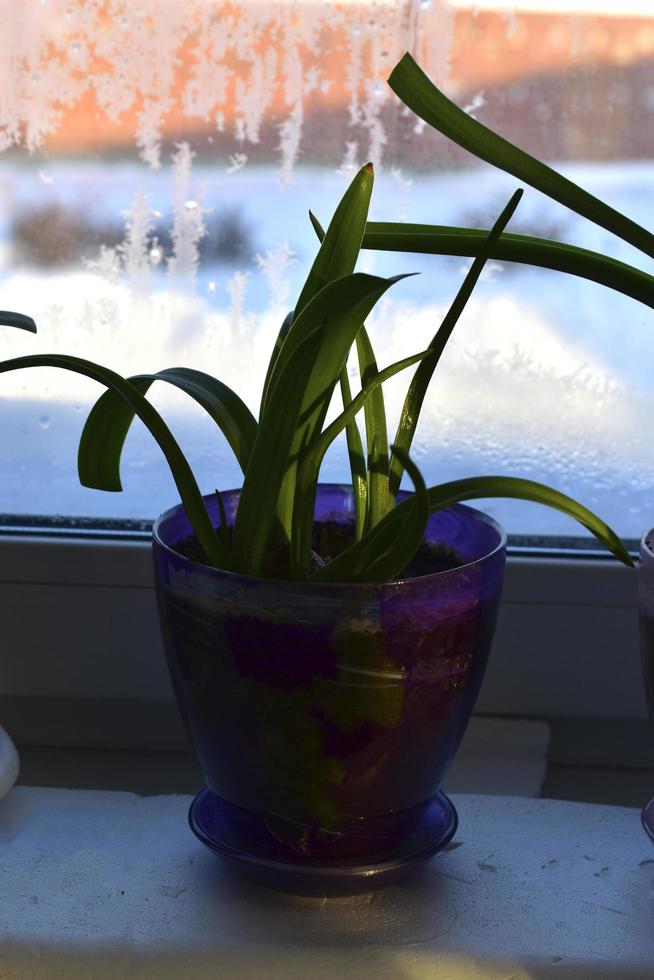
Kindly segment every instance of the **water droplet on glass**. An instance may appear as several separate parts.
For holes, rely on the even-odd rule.
[[[216,290],[216,284],[213,280],[208,283],[207,289],[210,294],[215,294]]]
[[[81,51],[81,45],[79,41],[72,42],[71,49],[71,50],[73,54],[78,55]]]
[[[196,201],[192,200],[188,200],[185,204],[185,209],[188,211],[192,211],[196,209],[197,209],[198,205]]]
[[[374,84],[373,91],[375,96],[377,97],[381,96],[383,92],[383,88],[382,84],[379,81]]]
[[[161,219],[163,215],[161,214],[163,213],[157,210],[153,210],[152,212],[152,216],[156,219]]]
[[[39,426],[44,430],[48,429],[51,421],[49,416],[45,415],[39,416],[38,422]]]
[[[429,9],[431,5],[431,0],[420,0],[420,8],[424,10]]]
[[[149,253],[149,257],[152,264],[155,265],[159,263],[162,258],[162,254],[161,250],[157,247],[153,247]]]

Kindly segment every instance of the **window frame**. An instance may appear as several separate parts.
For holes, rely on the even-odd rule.
[[[0,679],[0,722],[10,727],[18,743],[182,749],[188,744],[177,715],[158,626],[149,544],[145,541],[0,533],[0,608],[4,625],[5,654]],[[638,640],[636,572],[609,558],[524,556],[510,554],[496,637],[476,710],[479,715],[535,718],[563,722],[574,718],[592,727],[606,721],[614,734],[617,725],[645,727],[647,715],[640,671]]]

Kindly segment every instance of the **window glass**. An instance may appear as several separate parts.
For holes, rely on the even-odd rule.
[[[403,108],[385,83],[392,67],[407,48],[460,106],[646,226],[654,226],[654,21],[649,0],[406,0],[315,0],[3,0],[0,34],[0,306],[34,315],[39,336],[4,330],[1,356],[53,351],[82,355],[127,374],[182,365],[208,370],[235,388],[255,412],[272,342],[317,249],[308,208],[326,223],[353,172],[369,159],[376,169],[371,218],[488,227],[518,183],[458,149]],[[639,536],[654,512],[650,435],[654,406],[651,310],[605,288],[561,274],[490,262],[432,382],[412,453],[429,483],[465,476],[507,473],[542,480],[577,497],[628,536]],[[137,422],[128,438],[123,465],[124,494],[106,494],[78,487],[75,469],[76,445],[87,410],[101,390],[88,380],[41,368],[0,378],[0,513],[151,518],[177,501],[176,490],[156,445]],[[380,366],[427,345],[468,267],[464,259],[364,252],[359,268],[377,273],[420,272],[392,289],[370,323]],[[204,491],[238,485],[241,476],[221,436],[192,402],[161,384],[150,393],[184,447]],[[611,236],[528,188],[510,229],[593,248],[651,271],[651,262]],[[512,533],[580,533],[577,525],[552,511],[522,503],[494,501],[487,506]],[[410,375],[404,373],[386,386],[389,417],[396,421]],[[347,459],[342,445],[326,457],[323,479],[347,480]]]

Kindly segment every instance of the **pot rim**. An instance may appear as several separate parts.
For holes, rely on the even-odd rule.
[[[640,542],[640,548],[641,558],[646,556],[649,559],[654,560],[654,527],[644,534]]]
[[[446,577],[463,573],[491,560],[506,548],[507,536],[503,527],[493,518],[485,512],[464,504],[455,504],[443,509],[444,512],[461,510],[472,516],[474,520],[487,525],[494,529],[499,537],[496,545],[481,556],[456,567],[428,574],[381,582],[319,582],[311,583],[311,579],[303,580],[277,579],[241,574],[202,563],[186,557],[162,540],[159,532],[162,524],[185,508],[181,502],[161,513],[155,521],[152,530],[153,544],[181,560],[204,574],[220,576],[236,584],[240,582],[260,583],[293,589],[311,587],[325,594],[346,588],[350,591],[363,592],[381,588],[394,589],[410,584],[423,585],[431,582],[444,581]],[[351,485],[339,483],[319,483],[318,488],[352,491]],[[214,499],[214,493],[203,495],[204,501]],[[223,491],[223,496],[229,493],[240,492],[240,488]],[[399,491],[403,497],[413,496],[411,491]]]

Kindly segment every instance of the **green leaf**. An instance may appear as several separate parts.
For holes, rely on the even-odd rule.
[[[365,526],[368,498],[368,475],[360,433],[356,423],[353,418],[346,426],[346,434],[353,492],[355,517],[355,540],[360,540]],[[341,394],[344,408],[348,406],[352,399],[346,365],[340,375]],[[315,215],[309,209],[309,217],[312,225],[320,242],[324,240],[325,232]],[[300,547],[300,554],[304,554],[304,549]]]
[[[159,372],[132,376],[127,380],[141,395],[145,395],[154,381],[165,381],[185,392],[201,405],[223,432],[243,471],[246,470],[256,435],[257,423],[247,406],[228,386],[201,371],[185,368],[171,368]],[[120,476],[120,459],[127,434],[136,414],[134,407],[128,403],[117,390],[108,390],[98,400],[91,410],[82,432],[78,454],[78,470],[81,483],[86,486],[109,491],[122,491]]]
[[[595,252],[565,243],[504,232],[491,248],[490,257],[497,260],[520,263],[562,272],[592,281],[622,293],[654,309],[654,277],[632,266]],[[484,230],[432,225],[368,222],[361,248],[376,250],[473,257],[479,255],[489,233]]]
[[[352,273],[358,257],[368,212],[374,179],[373,165],[369,162],[356,174],[338,205],[326,233],[323,234],[320,248],[296,304],[296,314],[300,314],[308,302],[325,286],[332,281]]]
[[[259,427],[239,502],[233,539],[233,559],[235,570],[252,575],[260,574],[265,562],[267,543],[277,515],[285,542],[290,542],[297,461],[300,448],[308,443],[321,428],[336,384],[346,363],[347,355],[362,322],[383,293],[400,278],[384,279],[359,273],[329,283],[307,305],[295,322],[280,355],[280,371],[278,383],[272,388],[268,405]],[[297,326],[300,343],[285,357],[287,343]]]
[[[309,212],[309,218],[312,225],[320,242],[324,239],[325,232],[322,226],[317,218],[310,209]]]
[[[297,488],[293,518],[293,531],[294,565],[299,575],[308,572],[310,547],[315,499],[315,490],[323,458],[330,445],[363,407],[377,387],[401,371],[413,365],[430,354],[431,348],[422,352],[400,360],[388,366],[373,377],[354,399],[348,399],[348,403],[344,410],[304,451],[299,462]],[[355,533],[355,540],[361,540]]]
[[[382,582],[391,580],[402,572],[418,550],[423,540],[429,516],[429,505],[425,483],[417,467],[400,447],[393,446],[391,450],[401,458],[405,468],[415,485],[415,493],[403,503],[402,510],[396,506],[374,527],[364,537],[311,576],[311,581],[322,582]]]
[[[30,317],[26,315],[9,311],[0,311],[0,325],[10,326],[25,330],[34,333],[38,331],[34,320]]]
[[[373,169],[371,164],[367,164],[355,176],[337,207],[327,232],[323,234],[319,250],[296,305],[292,324],[279,351],[269,377],[266,398],[267,403],[283,369],[295,349],[316,324],[313,320],[303,315],[309,303],[330,283],[348,276],[353,272],[360,249],[360,245],[366,223],[373,182]]]
[[[625,546],[617,534],[595,514],[574,499],[548,486],[534,481],[506,476],[486,476],[456,480],[428,489],[429,508],[432,513],[465,500],[485,498],[510,498],[527,500],[551,507],[575,519],[599,539],[610,552],[626,565],[632,566],[633,562]],[[402,501],[394,510],[400,510],[405,507],[406,501]]]
[[[50,354],[20,357],[0,362],[0,373],[31,367],[58,367],[90,378],[116,392],[143,421],[159,445],[168,463],[191,525],[209,561],[219,567],[226,567],[227,556],[219,541],[212,525],[201,494],[189,465],[168,427],[155,409],[130,382],[118,374],[91,361],[64,355]]]
[[[371,397],[366,400],[364,407],[366,438],[368,449],[368,502],[366,518],[366,529],[375,526],[387,512],[389,499],[389,460],[385,405],[382,386],[378,385],[372,390]],[[363,325],[356,338],[361,384],[363,388],[379,373],[371,342]]]
[[[346,424],[346,435],[353,492],[355,519],[355,540],[359,540],[363,532],[365,521],[367,502],[367,479],[366,464],[361,437],[356,423],[353,419]],[[347,408],[352,402],[352,398],[347,369],[345,365],[340,376],[340,384],[343,407]]]
[[[398,425],[395,441],[395,445],[401,448],[405,456],[409,452],[414,436],[425,396],[431,379],[448,341],[482,272],[491,250],[516,209],[523,192],[519,189],[512,196],[493,226],[478,255],[474,260],[457,294],[430,345],[433,351],[417,368],[406,396]],[[403,466],[400,456],[394,455],[391,461],[389,485],[390,499],[395,502],[403,474]]]
[[[610,231],[648,255],[654,257],[654,235],[636,223],[474,119],[448,99],[431,81],[407,52],[395,67],[388,80],[390,87],[409,108],[434,128],[479,158],[509,173],[598,225]]]

